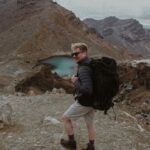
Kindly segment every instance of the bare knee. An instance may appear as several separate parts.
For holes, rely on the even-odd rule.
[[[71,121],[70,118],[64,115],[62,117],[62,121],[66,122],[70,122]]]

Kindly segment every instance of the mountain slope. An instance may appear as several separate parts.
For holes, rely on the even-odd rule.
[[[1,81],[6,80],[7,82],[0,82],[3,83],[0,87],[3,89],[6,85],[17,79],[22,78],[29,75],[29,73],[33,74],[34,70],[32,68],[36,63],[40,59],[46,58],[52,55],[69,54],[70,56],[70,44],[76,42],[84,42],[88,44],[89,48],[89,52],[91,56],[101,56],[105,55],[115,57],[113,58],[119,59],[132,58],[125,49],[124,54],[117,48],[106,42],[92,30],[89,29],[86,24],[85,24],[76,17],[73,12],[67,10],[56,3],[50,0],[4,0],[0,4],[0,18],[1,22],[0,27],[0,53],[1,51],[0,60],[0,77]]]
[[[129,51],[130,52],[137,54],[139,54],[146,58],[150,58],[150,30],[146,29],[144,29],[142,25],[136,20],[132,19],[128,19],[122,20],[115,17],[109,17],[102,20],[86,19],[84,21],[88,26],[93,28],[104,37],[104,39],[115,45],[116,45],[121,48],[127,48]]]
[[[70,43],[81,41],[85,42],[89,45],[90,49],[93,53],[97,55],[98,53],[110,55],[122,60],[123,56],[119,54],[119,50],[114,48],[110,45],[101,39],[97,37],[95,33],[90,32],[86,25],[81,22],[73,13],[53,2],[48,0],[11,0],[4,3],[0,4],[0,19],[3,21],[0,25],[0,49],[3,57],[8,56],[9,53],[13,53],[13,56],[20,55],[24,58],[28,57],[31,59],[34,57],[35,59],[43,57],[46,57],[52,53],[61,52],[70,52]],[[29,57],[32,55],[32,58]]]

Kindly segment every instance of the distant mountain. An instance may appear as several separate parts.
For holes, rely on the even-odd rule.
[[[97,20],[89,18],[84,20],[84,21],[88,26],[93,28],[100,34],[104,37],[104,39],[120,48],[125,48],[129,50],[129,52],[136,54],[139,54],[146,58],[150,58],[150,30],[148,29],[144,29],[143,27],[137,20],[133,19],[124,19],[124,20],[116,18],[117,17],[108,17],[106,18],[101,20]]]

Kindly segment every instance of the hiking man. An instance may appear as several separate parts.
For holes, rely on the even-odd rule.
[[[64,127],[68,136],[68,140],[62,139],[60,140],[62,146],[66,148],[72,149],[76,149],[76,142],[74,136],[74,131],[73,126],[72,119],[77,119],[81,117],[84,117],[86,125],[88,132],[89,143],[87,144],[87,148],[83,149],[86,150],[95,150],[94,146],[95,134],[95,128],[93,123],[94,115],[95,110],[93,109],[92,104],[93,104],[92,97],[93,90],[92,75],[92,71],[90,67],[89,68],[88,63],[89,65],[91,60],[88,57],[88,48],[86,44],[84,43],[73,43],[71,46],[72,52],[72,56],[77,63],[78,65],[78,69],[77,74],[72,76],[72,79],[71,79],[74,86],[75,92],[75,101],[64,113],[62,117],[63,123],[64,123]]]

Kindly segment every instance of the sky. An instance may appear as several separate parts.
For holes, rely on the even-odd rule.
[[[82,20],[83,19],[87,18],[102,19],[109,16],[115,16],[122,19],[132,18],[136,19],[142,23],[142,24],[150,26],[150,0],[54,0],[56,1],[63,6],[68,9],[73,11],[76,15],[78,17]]]

